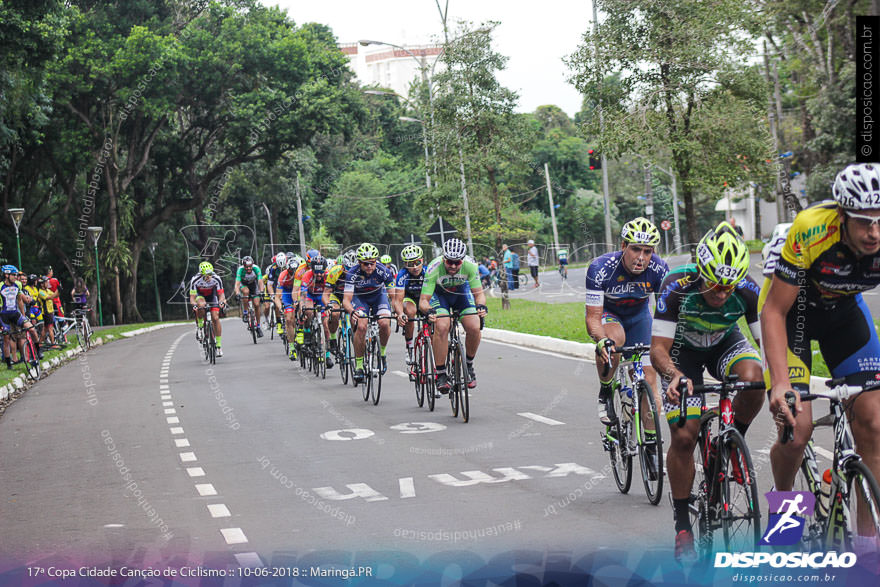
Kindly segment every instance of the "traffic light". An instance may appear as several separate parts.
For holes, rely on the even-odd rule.
[[[594,149],[588,149],[589,161],[589,170],[597,170],[601,169],[601,159],[598,153],[596,153]]]

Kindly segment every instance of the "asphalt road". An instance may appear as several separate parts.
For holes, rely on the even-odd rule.
[[[484,341],[477,358],[479,385],[472,395],[470,424],[452,418],[446,397],[438,399],[435,413],[417,406],[411,385],[402,371],[402,337],[393,334],[380,405],[365,404],[358,388],[343,387],[334,368],[323,382],[283,358],[281,345],[264,338],[254,346],[237,318],[224,321],[224,356],[212,368],[204,362],[190,326],[173,327],[97,348],[35,385],[0,418],[0,571],[23,573],[21,565],[45,564],[210,565],[276,565],[309,557],[326,561],[383,560],[380,550],[408,560],[454,552],[483,561],[522,549],[550,556],[613,550],[631,562],[654,552],[669,563],[673,539],[672,510],[665,495],[659,506],[649,506],[637,476],[628,495],[618,493],[600,443],[595,401],[597,380],[593,363]],[[770,416],[763,412],[748,433],[762,493],[771,487],[767,454],[772,436]]]

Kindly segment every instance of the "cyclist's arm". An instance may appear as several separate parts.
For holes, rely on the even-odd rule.
[[[240,295],[241,280],[237,279],[236,280],[234,284],[234,294],[236,295]]]
[[[354,310],[352,302],[354,292],[346,290],[343,296],[343,308],[347,313],[351,314]]]
[[[671,401],[676,401],[679,396],[677,389],[677,381],[683,375],[680,370],[676,367],[671,357],[671,351],[674,339],[656,335],[651,338],[650,355],[651,363],[655,370],[665,379],[671,383],[668,387],[666,394]],[[692,384],[689,379],[688,387],[692,391]]]
[[[588,335],[595,341],[598,341],[606,337],[604,326],[601,323],[601,318],[603,311],[603,306],[596,306],[587,304],[585,314],[585,322]]]
[[[426,273],[421,291],[419,302],[419,307],[422,312],[426,314],[430,312],[431,308],[430,301],[435,291],[437,275],[439,270],[437,266]]]
[[[796,300],[800,288],[775,277],[771,282],[769,291],[761,312],[760,320],[762,333],[764,357],[770,371],[771,390],[770,395],[770,411],[778,411],[785,403],[784,396],[785,392],[792,389],[788,371],[788,363],[787,359],[788,345],[786,323],[786,316]],[[791,425],[794,425],[794,418],[787,409],[782,412]]]

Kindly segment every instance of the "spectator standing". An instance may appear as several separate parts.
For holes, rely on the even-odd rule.
[[[530,239],[527,243],[529,247],[527,255],[527,262],[532,277],[534,281],[534,286],[535,288],[539,287],[539,279],[538,275],[539,269],[539,257],[538,250],[535,244],[535,241]]]
[[[507,281],[508,289],[513,289],[513,254],[507,244],[502,244],[502,263],[505,270],[504,273],[504,279]]]
[[[519,276],[520,264],[519,255],[513,250],[511,250],[512,268],[512,272],[513,274],[512,279],[513,285],[513,289],[519,289]]]
[[[61,286],[60,281],[54,277],[53,267],[48,266],[46,272],[46,287],[54,293],[57,293]],[[54,313],[56,313],[63,318],[64,314],[60,296],[56,295],[53,300],[54,308]]]

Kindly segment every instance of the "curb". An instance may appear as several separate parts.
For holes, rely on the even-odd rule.
[[[92,342],[93,348],[123,338],[129,338],[141,334],[165,328],[187,324],[187,322],[171,322],[129,331],[118,335],[110,334],[103,336],[95,336]],[[0,402],[5,403],[18,398],[33,383],[18,375],[13,381],[0,387]],[[41,380],[57,367],[69,362],[75,357],[83,352],[79,347],[65,350],[62,355],[60,355],[48,360],[44,360],[41,365],[44,373]],[[5,405],[0,405],[0,415],[5,408]]]
[[[505,343],[529,349],[556,353],[591,362],[595,362],[595,343],[581,343],[552,337],[491,328],[484,328],[482,332],[485,340]],[[811,376],[810,392],[826,390],[825,384],[826,378]]]

